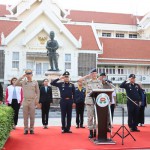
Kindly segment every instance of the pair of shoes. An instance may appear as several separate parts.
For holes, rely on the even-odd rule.
[[[30,134],[34,134],[34,131],[32,130],[30,130]]]
[[[82,125],[80,125],[80,128],[86,128]]]
[[[25,130],[24,133],[24,135],[28,134],[28,130]]]
[[[76,125],[76,128],[79,128],[79,125]]]

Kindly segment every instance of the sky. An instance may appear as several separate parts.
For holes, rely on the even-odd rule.
[[[150,0],[57,0],[63,8],[68,9],[85,10],[97,11],[104,12],[110,12],[121,13],[125,13],[139,15],[144,15],[149,12],[150,12]],[[13,1],[19,1],[17,0],[0,0],[1,5],[2,3],[12,4],[15,2]]]

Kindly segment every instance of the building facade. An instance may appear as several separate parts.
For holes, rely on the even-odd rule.
[[[34,76],[36,80],[40,81],[45,78],[45,73],[49,68],[49,62],[46,53],[46,43],[49,38],[50,31],[54,31],[56,36],[55,38],[59,44],[59,48],[57,51],[59,55],[59,68],[62,72],[68,70],[71,74],[71,80],[76,81],[80,75],[81,76],[87,74],[91,68],[96,67],[99,73],[106,72],[109,80],[111,80],[118,87],[120,83],[127,79],[130,73],[135,73],[137,77],[137,81],[141,82],[147,90],[149,90],[150,80],[150,47],[149,49],[150,41],[150,13],[148,13],[144,16],[137,16],[130,14],[109,13],[103,12],[78,11],[76,10],[66,10],[53,0],[22,0],[12,6],[0,5],[3,10],[0,15],[0,32],[1,36],[0,41],[0,50],[3,52],[4,56],[0,56],[4,58],[4,70],[3,68],[4,75],[0,77],[4,84],[8,84],[11,77],[15,76],[19,77],[23,74],[25,69],[29,68],[33,70]]]

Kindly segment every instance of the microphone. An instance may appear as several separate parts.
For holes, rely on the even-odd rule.
[[[112,81],[105,79],[107,80],[104,80],[106,83],[114,88],[116,88],[115,85],[112,84]]]
[[[108,83],[112,83],[113,82],[107,79],[103,80],[107,83],[108,81]]]

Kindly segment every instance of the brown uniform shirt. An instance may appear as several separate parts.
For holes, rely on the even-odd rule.
[[[94,104],[93,101],[94,100],[90,97],[89,96],[90,92],[91,93],[93,89],[102,89],[103,87],[102,82],[99,80],[98,79],[94,80],[90,79],[91,80],[87,80],[83,83],[85,83],[86,91],[85,105],[86,104],[91,104],[89,105]]]
[[[34,80],[30,82],[26,80],[23,80],[20,78],[16,81],[15,85],[22,86],[23,90],[24,100],[30,100],[34,99],[37,103],[39,100],[40,93],[39,90],[38,82]]]

